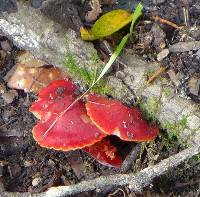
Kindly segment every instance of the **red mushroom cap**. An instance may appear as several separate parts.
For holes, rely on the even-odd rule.
[[[46,87],[42,88],[39,93],[38,96],[38,100],[33,103],[32,104],[28,111],[32,112],[39,120],[43,116],[48,112],[48,106],[55,102],[55,100],[65,96],[66,95],[74,95],[75,90],[77,90],[77,88],[75,84],[70,80],[68,79],[64,79],[66,80],[55,80]]]
[[[73,95],[76,89],[77,89],[76,85],[70,80],[68,79],[65,79],[61,80],[55,80],[46,87],[42,88],[39,93],[38,96],[41,100],[43,98],[47,99],[51,99],[51,100],[55,99],[59,96],[66,95]]]
[[[155,139],[159,132],[159,128],[153,124],[149,124],[142,118],[142,114],[138,109],[134,107],[130,108],[122,104],[120,101],[113,99],[112,100],[104,97],[92,94],[89,94],[87,98],[86,109],[87,109],[87,113],[96,126],[100,129],[106,134],[111,135],[111,134],[116,135],[123,140],[128,141],[146,141]]]
[[[33,113],[38,119],[41,119],[43,115],[44,115],[48,112],[48,108],[50,104],[51,105],[53,101],[51,100],[46,100],[42,99],[40,100],[40,99],[38,100],[33,103],[32,104],[30,108],[29,107],[29,111]]]
[[[62,98],[58,99],[48,106],[48,113],[44,114],[43,115],[40,122],[34,127],[32,131],[34,139],[43,147],[50,148],[58,150],[65,150],[63,151],[73,150],[89,146],[101,140],[106,135],[99,130],[91,121],[89,117],[86,112],[85,106],[83,102],[79,101],[72,106],[69,110],[60,117],[50,130],[48,130],[56,119],[74,100],[72,96],[65,96]]]
[[[100,163],[107,166],[112,167],[120,168],[122,164],[122,158],[118,155],[117,150],[117,149],[115,146],[111,145],[110,140],[106,138],[107,139],[104,139],[99,142],[98,142],[91,146],[83,148],[83,150],[90,154],[92,156]]]
[[[48,86],[42,89],[39,93],[39,99],[33,103],[29,110],[37,117],[42,120],[33,128],[33,137],[41,146],[58,150],[72,150],[80,148],[91,145],[97,142],[106,136],[106,135],[99,130],[91,121],[88,115],[87,115],[85,106],[83,102],[79,101],[72,106],[68,111],[61,116],[60,115],[74,100],[77,96],[73,92],[78,88],[69,80],[55,80]]]

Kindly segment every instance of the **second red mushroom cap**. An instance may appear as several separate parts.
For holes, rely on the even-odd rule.
[[[105,97],[93,94],[89,94],[87,97],[87,101],[86,105],[87,113],[94,124],[107,135],[115,135],[123,140],[128,141],[145,141],[154,140],[157,136],[159,132],[159,127],[154,124],[150,124],[145,120],[144,120],[140,111],[135,107],[130,107],[132,108],[126,106],[121,102],[115,99],[109,99]]]

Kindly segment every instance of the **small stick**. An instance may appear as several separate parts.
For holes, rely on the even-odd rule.
[[[159,76],[168,68],[166,67],[160,67],[160,68],[156,70],[154,74],[150,77],[149,78],[147,82],[147,84],[150,84],[152,82]]]
[[[159,21],[164,24],[166,24],[173,27],[173,28],[180,29],[182,28],[180,27],[174,23],[170,21],[160,18],[162,17],[156,16],[152,16],[152,19],[156,20],[154,21]]]

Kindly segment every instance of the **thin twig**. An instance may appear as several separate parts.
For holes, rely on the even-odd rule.
[[[152,76],[148,79],[147,84],[150,84],[152,82],[159,76],[168,68],[166,67],[159,67]]]
[[[173,28],[180,29],[182,28],[180,27],[174,23],[165,19],[160,18],[162,17],[156,16],[152,16],[152,19],[156,20],[154,21],[159,21],[164,24],[166,24],[173,27]]]
[[[2,197],[9,197],[13,196],[18,197],[28,196],[33,197],[64,197],[81,193],[81,192],[96,191],[100,192],[104,190],[109,187],[113,189],[120,186],[129,186],[130,191],[141,192],[147,186],[152,183],[153,180],[158,177],[167,173],[168,171],[173,169],[185,161],[200,153],[200,145],[196,145],[186,149],[175,155],[171,156],[168,158],[163,160],[159,163],[153,166],[148,167],[135,174],[136,173],[124,174],[118,174],[106,176],[102,176],[95,179],[81,182],[77,184],[66,186],[53,187],[46,191],[39,194],[23,193],[18,193],[6,192],[2,193]]]

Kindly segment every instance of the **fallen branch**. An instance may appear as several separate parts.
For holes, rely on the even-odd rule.
[[[74,185],[66,186],[53,187],[46,191],[38,194],[25,193],[21,193],[3,192],[1,197],[21,197],[25,196],[36,197],[64,197],[77,194],[83,192],[93,191],[100,192],[105,190],[105,188],[114,188],[120,186],[128,186],[131,191],[140,192],[154,180],[155,178],[165,174],[170,170],[173,169],[185,161],[200,153],[200,145],[196,145],[186,149],[175,155],[163,160],[159,163],[153,166],[146,168],[135,174],[134,173],[126,174],[119,174],[107,176],[102,176],[98,178],[92,180],[84,181],[80,183]]]

